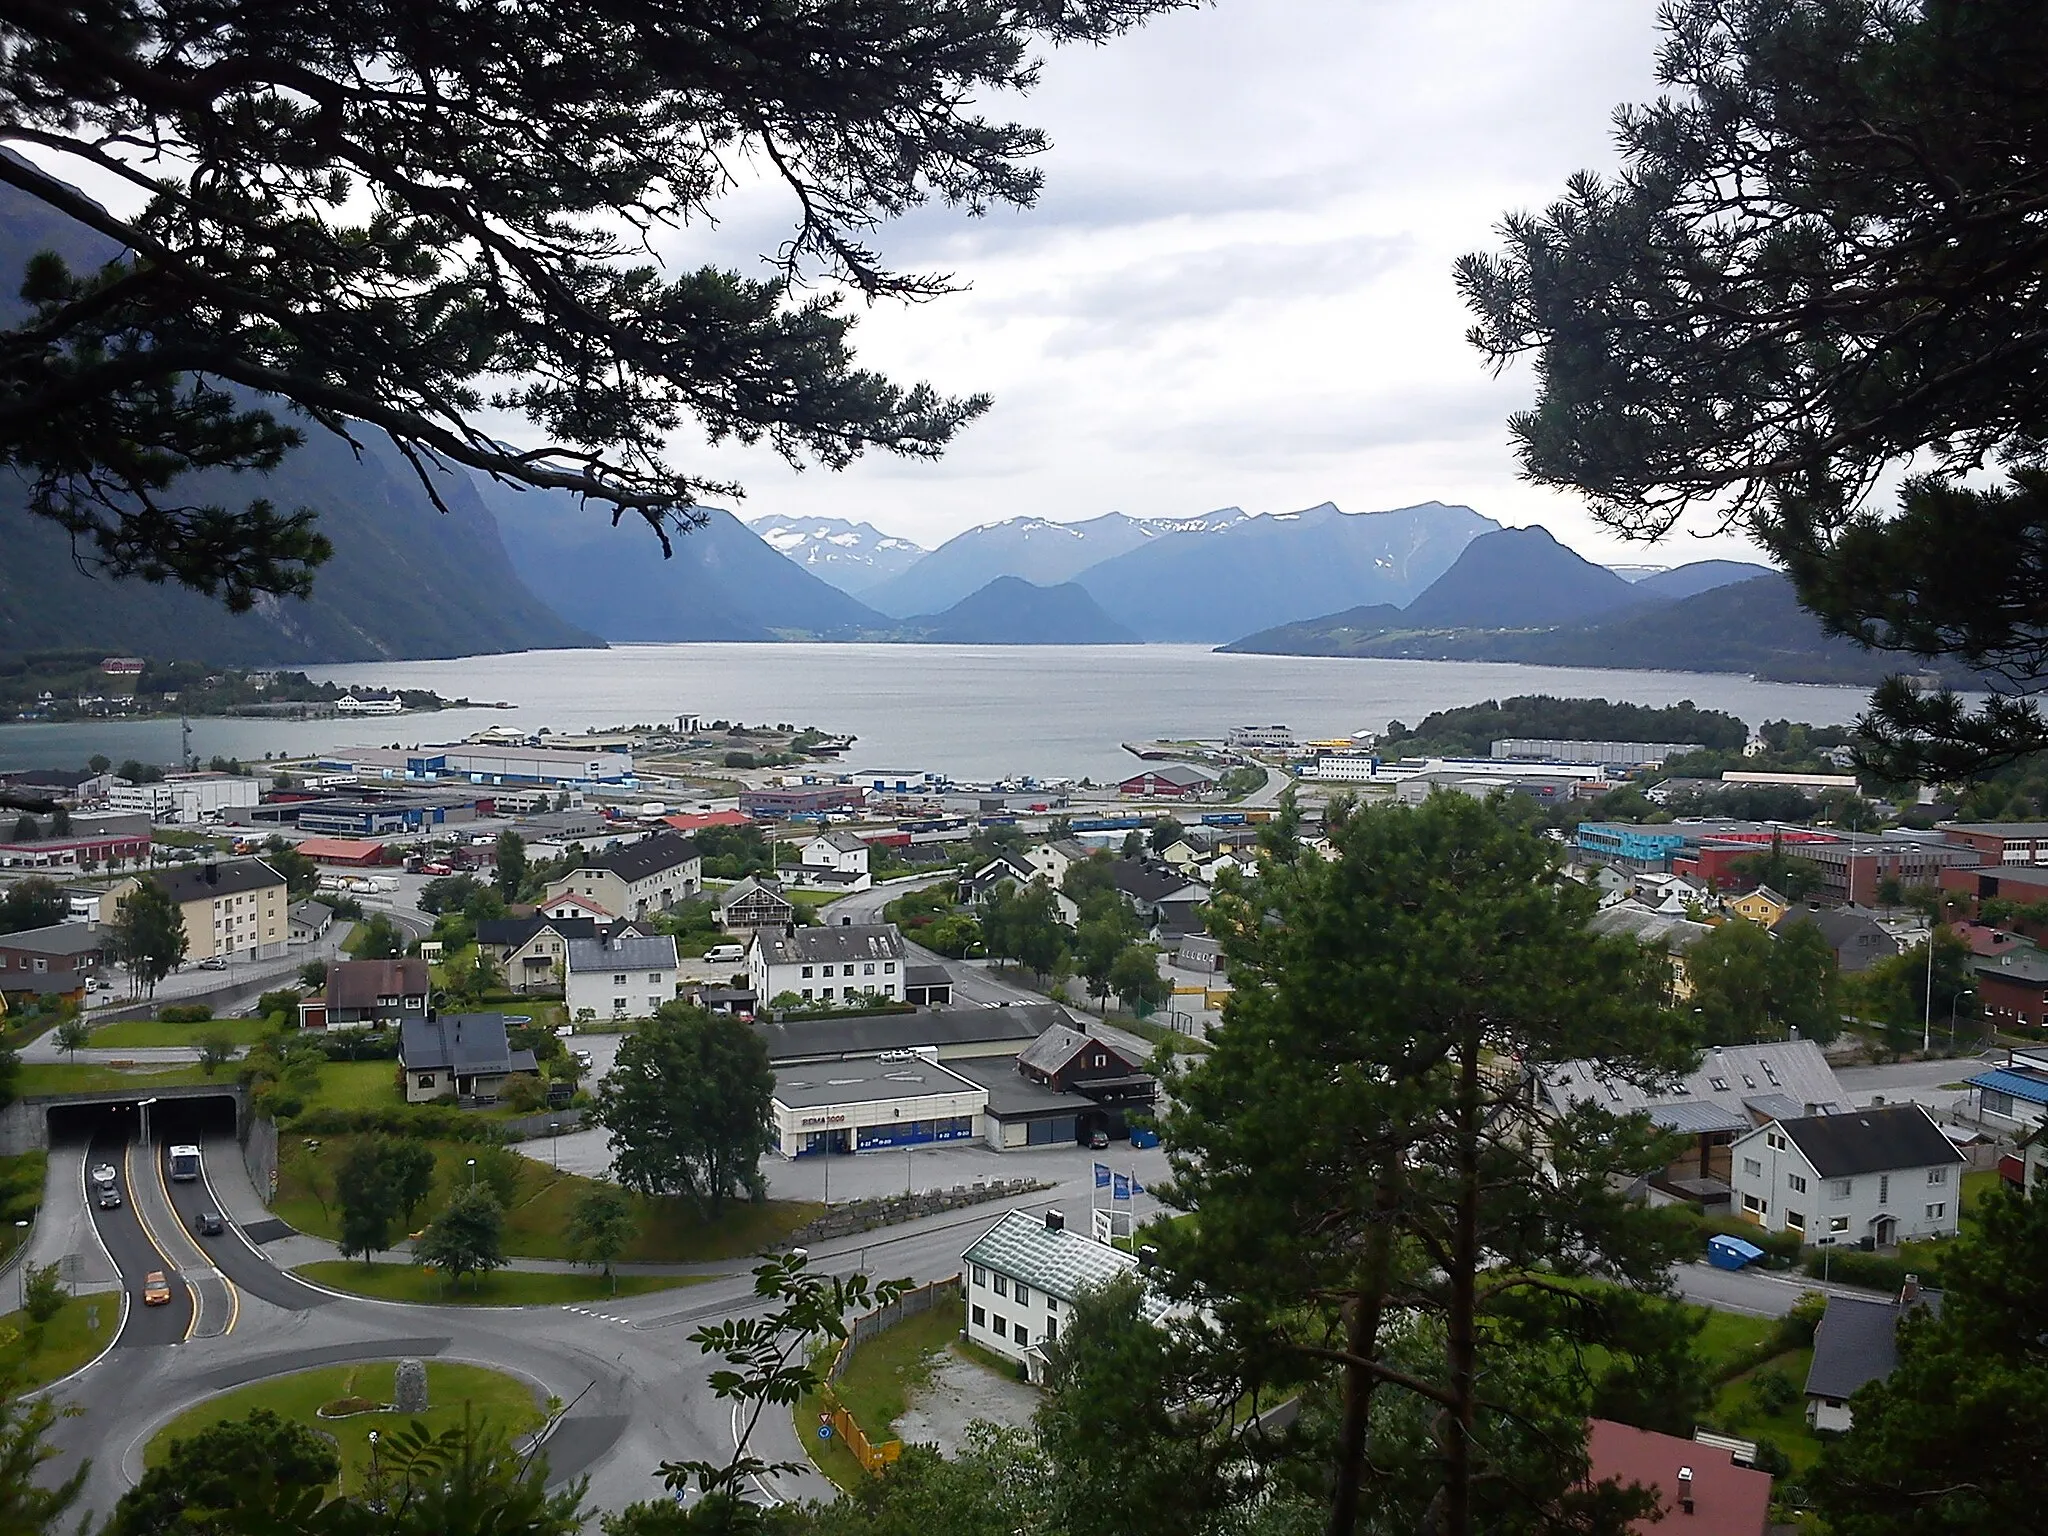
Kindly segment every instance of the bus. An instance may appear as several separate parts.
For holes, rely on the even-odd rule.
[[[199,1178],[201,1169],[200,1150],[196,1145],[179,1144],[169,1147],[169,1174],[173,1181],[189,1181]]]

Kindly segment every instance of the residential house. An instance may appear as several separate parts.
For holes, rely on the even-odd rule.
[[[819,834],[801,843],[799,853],[801,865],[808,870],[824,870],[846,875],[866,875],[869,871],[870,846],[859,837],[847,832],[834,831]]]
[[[311,1029],[362,1028],[381,1030],[428,1016],[430,984],[429,963],[422,957],[333,961],[329,966],[325,988],[320,996],[300,1002],[300,1026]]]
[[[1671,997],[1680,1001],[1691,995],[1692,988],[1685,966],[1685,956],[1691,947],[1713,931],[1711,926],[1677,914],[1661,912],[1634,901],[1623,901],[1604,906],[1588,920],[1587,931],[1602,935],[1627,935],[1645,947],[1660,950],[1668,957],[1671,973]]]
[[[1057,1339],[1082,1295],[1138,1270],[1137,1257],[1066,1229],[1062,1212],[1050,1209],[1041,1216],[1013,1209],[975,1239],[962,1254],[962,1280],[966,1292],[968,1340],[1023,1365],[1033,1380],[1043,1380],[1044,1345]],[[1142,1311],[1152,1321],[1162,1320],[1170,1309],[1165,1299],[1148,1290]]]
[[[677,833],[665,832],[591,857],[546,888],[543,906],[572,894],[594,903],[612,915],[639,918],[668,909],[699,894],[702,887],[702,859],[696,844]]]
[[[1767,885],[1759,885],[1753,889],[1728,901],[1726,905],[1731,914],[1770,930],[1791,908],[1791,902]]]
[[[1897,1364],[1897,1331],[1901,1320],[1918,1309],[1939,1315],[1942,1294],[1921,1289],[1915,1277],[1909,1276],[1896,1299],[1868,1299],[1835,1294],[1828,1297],[1825,1312],[1816,1328],[1812,1360],[1805,1386],[1808,1421],[1817,1432],[1846,1433],[1854,1423],[1849,1401],[1863,1385],[1888,1377]]]
[[[1001,855],[962,877],[959,882],[957,899],[963,904],[977,906],[984,904],[1005,884],[1011,884],[1021,890],[1038,878],[1037,870],[1016,856]]]
[[[316,942],[328,932],[334,920],[333,910],[319,901],[308,900],[292,904],[289,910],[289,944],[297,945]]]
[[[244,960],[275,958],[287,954],[290,937],[286,879],[261,858],[243,858],[158,871],[152,877],[180,907],[187,944],[186,964],[213,957]]]
[[[1996,1125],[2022,1134],[2048,1124],[2048,1051],[2007,1049],[2005,1064],[1967,1078],[1966,1083],[1976,1091],[1979,1123]]]
[[[1164,763],[1143,770],[1120,782],[1117,790],[1125,797],[1195,801],[1209,798],[1217,792],[1218,777],[1212,773],[1187,763]]]
[[[2002,946],[1995,955],[1973,959],[1971,963],[1983,1012],[1993,1026],[2008,1030],[2023,1028],[2039,1029],[2048,1024],[2048,953],[2031,943]]]
[[[573,939],[568,942],[565,1003],[570,1020],[649,1018],[663,1004],[678,997],[680,989],[678,954],[674,938],[668,935]]]
[[[573,893],[565,893],[558,897],[543,900],[537,907],[538,912],[548,917],[566,920],[584,918],[607,924],[619,916],[595,900]]]
[[[1731,1146],[1733,1209],[1767,1230],[1795,1232],[1809,1245],[1854,1244],[1890,1247],[1905,1239],[1947,1236],[1958,1230],[1962,1175],[1967,1159],[1921,1105],[1910,1103],[1775,1120],[1736,1139]]]
[[[778,882],[751,875],[728,887],[715,899],[713,919],[725,933],[745,936],[760,930],[786,931],[796,924],[795,905],[782,892]]]
[[[1730,1148],[1736,1139],[1773,1119],[1846,1112],[1852,1105],[1816,1043],[1802,1039],[1761,1044],[1709,1048],[1698,1069],[1672,1084],[1649,1087],[1616,1076],[1599,1060],[1581,1059],[1548,1068],[1537,1074],[1533,1085],[1537,1120],[1564,1113],[1573,1103],[1592,1102],[1617,1115],[1644,1113],[1658,1127],[1693,1138],[1689,1150],[1651,1181],[1665,1192],[1680,1198],[1717,1203],[1730,1199]]]
[[[17,970],[0,970],[0,1013],[29,1001],[40,1004],[55,999],[81,1007],[86,997],[87,975],[81,971],[38,972]]]
[[[1149,1110],[1157,1098],[1157,1080],[1145,1069],[1150,1059],[1150,1049],[1133,1050],[1101,1035],[1066,1024],[1054,1024],[1017,1057],[1017,1070],[1025,1079],[1058,1092],[1079,1094],[1110,1112],[1104,1129],[1113,1136],[1128,1134],[1127,1113]]]
[[[510,1049],[505,1017],[494,1012],[405,1019],[400,1034],[400,1063],[407,1102],[417,1103],[444,1098],[493,1100],[500,1096],[507,1077],[538,1072],[534,1051]]]
[[[1148,929],[1172,938],[1201,929],[1199,910],[1209,897],[1210,891],[1162,862],[1141,858],[1121,858],[1112,862],[1111,870],[1114,886]]]
[[[510,990],[522,993],[559,991],[563,986],[569,942],[598,938],[599,923],[591,917],[552,917],[536,912],[533,916],[483,920],[476,924],[476,940],[480,953],[489,955],[499,968]]]
[[[1878,924],[1869,913],[1850,907],[1819,909],[1808,907],[1790,910],[1772,925],[1773,932],[1782,936],[1792,925],[1803,922],[1813,924],[1836,955],[1840,972],[1845,975],[1858,974],[1882,959],[1895,956],[1901,952],[1898,942]]]
[[[104,930],[87,924],[67,922],[45,927],[0,935],[0,972],[74,977],[81,987],[86,978],[97,975],[106,963],[106,942]]]
[[[1026,850],[1022,857],[1033,872],[1047,879],[1048,883],[1057,888],[1063,883],[1067,869],[1076,863],[1086,862],[1094,852],[1088,846],[1072,838],[1063,838],[1039,843]]]
[[[771,1006],[777,997],[794,996],[806,1003],[857,1001],[865,996],[900,1002],[904,1000],[904,940],[893,923],[799,928],[785,933],[758,930],[748,948],[747,962],[752,989]]]
[[[1589,1484],[1612,1481],[1649,1490],[1656,1496],[1656,1513],[1631,1525],[1636,1536],[1658,1533],[1682,1533],[1686,1536],[1767,1536],[1773,1482],[1770,1473],[1736,1463],[1730,1449],[1605,1420],[1589,1420],[1586,1446]]]

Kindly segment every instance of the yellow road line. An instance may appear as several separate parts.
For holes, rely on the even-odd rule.
[[[170,1258],[143,1209],[141,1200],[136,1197],[136,1185],[133,1169],[134,1142],[124,1143],[123,1167],[135,1216],[146,1240],[162,1262],[167,1271],[178,1267]],[[180,1273],[180,1280],[186,1287],[190,1304],[188,1325],[181,1342],[189,1341],[195,1331],[199,1315],[200,1298],[197,1288]]]
[[[212,1269],[226,1290],[230,1308],[230,1317],[220,1336],[224,1337],[231,1333],[239,1315],[239,1290],[184,1227],[169,1190],[164,1168],[164,1158],[152,1155],[159,1188],[166,1207],[179,1223],[177,1231],[197,1260],[195,1267]],[[201,1292],[193,1280],[187,1279],[186,1284],[194,1302],[193,1320],[186,1337],[189,1341],[200,1318]]]

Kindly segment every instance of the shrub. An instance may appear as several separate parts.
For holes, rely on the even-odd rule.
[[[259,1016],[267,1018],[282,1015],[288,1022],[296,1023],[298,1005],[301,995],[297,989],[280,989],[263,993],[258,1001]]]
[[[328,1061],[396,1060],[399,1054],[400,1036],[397,1030],[376,1031],[365,1029],[328,1030],[317,1036],[318,1044]]]
[[[1674,1218],[1692,1226],[1696,1233],[1700,1251],[1704,1254],[1710,1239],[1719,1234],[1736,1236],[1765,1251],[1771,1267],[1783,1268],[1796,1264],[1801,1257],[1802,1243],[1798,1234],[1789,1232],[1772,1232],[1732,1215],[1709,1216],[1692,1206],[1673,1206]]]
[[[1830,1258],[1820,1251],[1810,1254],[1804,1264],[1806,1273],[1815,1277],[1827,1276],[1829,1280],[1897,1294],[1909,1275],[1915,1275],[1923,1285],[1937,1289],[1941,1285],[1940,1264],[1937,1256],[1923,1250],[1909,1258],[1871,1253],[1858,1249],[1837,1247]]]
[[[1802,1392],[1783,1371],[1774,1369],[1760,1372],[1751,1379],[1749,1391],[1759,1410],[1766,1415],[1775,1415],[1788,1409],[1800,1401]]]
[[[364,1397],[356,1396],[344,1396],[322,1404],[318,1411],[320,1417],[332,1419],[381,1410],[382,1405]]]
[[[63,1309],[66,1298],[59,1276],[59,1266],[53,1263],[42,1267],[31,1266],[26,1269],[23,1279],[26,1314],[36,1324],[47,1323]]]
[[[531,1074],[522,1073],[507,1078],[502,1085],[500,1097],[511,1108],[525,1112],[535,1111],[543,1107],[546,1101],[546,1088],[539,1078]]]
[[[380,1133],[404,1137],[497,1144],[507,1139],[503,1126],[474,1116],[448,1105],[431,1104],[347,1108],[321,1107],[290,1117],[292,1134],[314,1136]]]
[[[209,1004],[170,1004],[158,1011],[159,1020],[163,1022],[182,1023],[208,1022],[214,1017]]]

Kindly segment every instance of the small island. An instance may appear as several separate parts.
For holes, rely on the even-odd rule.
[[[42,651],[0,656],[0,721],[68,721],[178,717],[235,717],[307,719],[436,711],[449,708],[498,708],[511,706],[442,697],[428,690],[375,688],[314,681],[299,671],[210,667],[199,663],[74,651]]]

